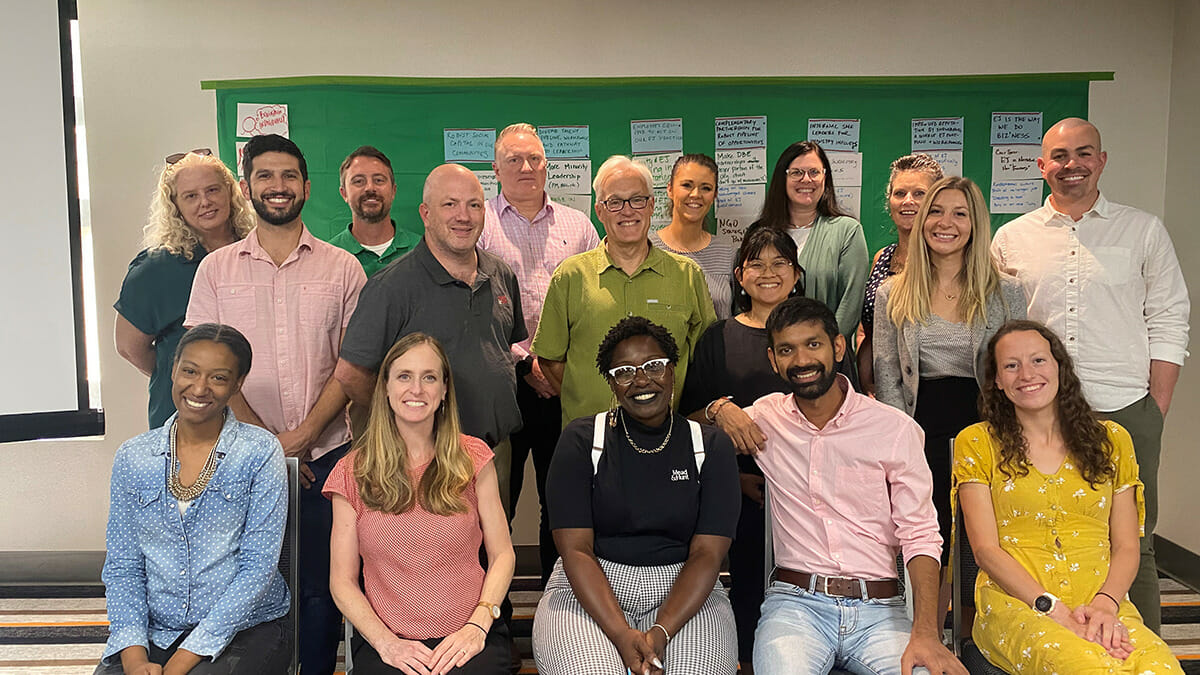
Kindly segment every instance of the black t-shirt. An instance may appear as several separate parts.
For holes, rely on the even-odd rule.
[[[604,450],[594,477],[591,456],[594,416],[576,419],[565,427],[558,442],[547,479],[547,504],[551,529],[590,528],[594,533],[594,551],[598,558],[634,566],[664,565],[686,561],[693,535],[735,536],[740,506],[740,491],[732,442],[721,430],[707,425],[701,429],[706,458],[698,478],[689,425],[683,417],[674,414],[674,427],[669,444],[659,453],[642,454],[630,447],[620,420],[615,427],[605,424]],[[655,448],[662,442],[667,426],[650,429],[621,414],[630,435],[640,448]]]

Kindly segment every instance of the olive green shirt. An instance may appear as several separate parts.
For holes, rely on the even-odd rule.
[[[556,270],[550,282],[531,351],[542,358],[565,362],[561,399],[563,425],[576,418],[597,413],[610,407],[612,392],[606,380],[598,371],[596,359],[600,341],[621,318],[637,315],[645,317],[667,329],[674,338],[679,349],[679,363],[675,366],[674,403],[679,401],[692,351],[706,328],[717,319],[703,272],[695,262],[650,245],[647,257],[631,276],[614,263],[603,240],[595,249],[565,259]]]
[[[368,278],[389,264],[412,250],[421,239],[420,234],[400,229],[392,219],[394,236],[388,247],[382,255],[378,255],[363,246],[353,235],[349,225],[343,230],[330,239],[329,243],[350,253],[358,260]]]

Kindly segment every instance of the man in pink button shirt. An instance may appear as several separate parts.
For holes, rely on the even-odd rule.
[[[755,674],[828,673],[833,667],[854,672],[900,674],[919,672],[966,674],[964,666],[941,644],[937,602],[941,543],[932,495],[932,478],[924,457],[921,429],[905,414],[853,391],[848,380],[834,369],[846,349],[832,310],[811,298],[792,298],[777,306],[767,320],[768,356],[774,370],[790,384],[793,394],[774,393],[761,398],[746,411],[766,437],[756,458],[765,475],[773,513],[772,529],[776,569],[755,635],[754,664]],[[895,566],[897,549],[902,551],[914,592],[914,620],[909,620]]]
[[[299,594],[300,662],[306,674],[328,675],[334,671],[341,618],[328,591],[331,505],[320,493],[326,477],[349,447],[350,436],[346,408],[348,398],[333,375],[341,339],[367,277],[353,255],[313,237],[299,218],[310,189],[304,157],[294,142],[275,134],[251,138],[244,149],[242,190],[257,212],[259,225],[243,240],[206,256],[197,271],[184,324],[188,327],[209,322],[229,324],[249,339],[256,357],[240,393],[229,401],[237,419],[259,425],[276,434],[287,455],[301,458]]]

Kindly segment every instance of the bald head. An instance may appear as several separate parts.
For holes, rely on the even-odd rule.
[[[1051,192],[1051,200],[1056,208],[1071,215],[1077,219],[1094,204],[1099,195],[1098,182],[1107,161],[1106,153],[1102,151],[1099,131],[1092,123],[1079,118],[1067,118],[1053,125],[1043,137],[1042,156],[1036,161]]]
[[[1081,135],[1089,136],[1094,142],[1094,146],[1097,152],[1102,151],[1100,133],[1092,123],[1084,119],[1076,117],[1070,117],[1062,120],[1052,126],[1044,135],[1042,145],[1044,154],[1057,143],[1060,143],[1065,135]]]
[[[473,184],[474,189],[478,190],[480,198],[483,198],[483,189],[474,173],[462,165],[450,163],[441,165],[432,170],[424,183],[422,197],[422,202],[427,204],[436,199],[436,195],[450,183],[461,183],[461,187],[467,188],[469,184]]]
[[[423,192],[423,201],[418,210],[425,227],[425,240],[433,254],[445,264],[447,260],[454,259],[475,264],[475,247],[484,226],[484,192],[476,176],[463,166],[455,164],[444,164],[434,169],[426,179]]]

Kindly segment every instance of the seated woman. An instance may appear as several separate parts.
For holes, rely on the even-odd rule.
[[[538,606],[533,625],[533,646],[538,672],[547,675],[624,672],[683,675],[733,674],[738,669],[734,623],[729,601],[717,577],[737,524],[739,496],[734,450],[728,437],[715,427],[703,427],[670,411],[678,347],[667,330],[637,315],[619,321],[601,342],[596,362],[611,387],[615,402],[612,411],[571,421],[563,431],[552,461],[547,487],[552,532],[561,555]]]
[[[176,346],[184,332],[183,323],[196,270],[207,253],[243,238],[256,224],[255,212],[240,190],[237,179],[224,164],[207,149],[168,155],[151,202],[149,219],[144,228],[143,249],[130,264],[114,308],[118,311],[113,335],[118,353],[149,378],[149,428],[158,428],[175,412],[171,394],[171,370]]]
[[[238,392],[251,365],[251,346],[243,335],[229,326],[203,323],[186,332],[179,341],[172,370],[172,397],[178,410],[165,425],[124,442],[115,456],[103,573],[111,633],[95,675],[151,675],[155,673],[221,675],[283,674],[289,669],[292,650],[289,591],[278,567],[288,508],[286,465],[280,444],[269,431],[237,421],[226,403]]]
[[[968,538],[980,568],[975,591],[977,610],[972,635],[985,657],[1008,673],[1182,673],[1169,647],[1145,625],[1126,595],[1139,563],[1139,536],[1144,515],[1142,487],[1129,433],[1112,421],[1099,421],[1084,398],[1070,358],[1060,339],[1043,325],[1030,321],[1010,321],[989,342],[981,407],[986,421],[966,428],[956,437],[954,479]]]
[[[733,269],[734,246],[728,238],[710,233],[705,228],[705,221],[717,197],[718,167],[714,159],[705,154],[687,154],[680,157],[673,165],[668,184],[667,193],[671,207],[671,223],[659,230],[651,231],[648,236],[652,244],[669,252],[684,256],[696,262],[703,271],[718,319],[726,319],[730,316],[732,295],[730,276]]]
[[[737,284],[734,318],[716,322],[702,336],[693,355],[694,366],[687,373],[680,410],[692,412],[692,419],[717,425],[729,434],[738,450],[747,453],[760,450],[764,435],[743,410],[759,398],[773,392],[791,392],[787,382],[774,373],[767,355],[768,339],[765,323],[772,309],[791,296],[804,294],[803,270],[798,265],[794,240],[784,231],[762,226],[747,231],[738,253],[734,274]],[[737,625],[739,660],[745,673],[752,668],[753,639],[764,594],[764,477],[750,453],[737,456],[742,495],[737,532],[729,552],[731,581],[730,596]]]
[[[492,452],[483,440],[461,434],[450,364],[440,344],[428,335],[413,332],[396,342],[381,363],[365,432],[332,471],[322,492],[333,501],[330,589],[337,606],[357,630],[351,647],[355,674],[394,673],[495,675],[510,672],[510,639],[499,608],[512,579],[515,558],[501,501]],[[481,541],[489,558],[486,574],[479,561]]]

